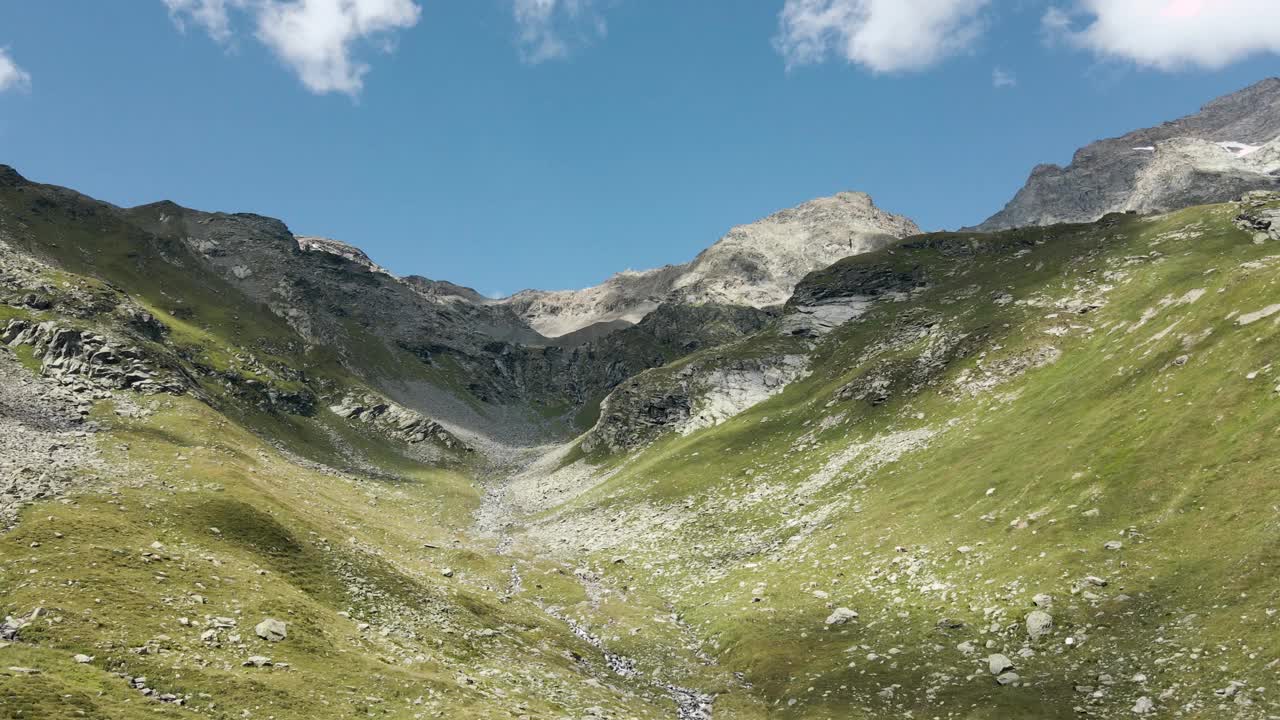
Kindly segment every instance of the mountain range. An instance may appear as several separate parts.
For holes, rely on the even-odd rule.
[[[296,235],[281,221],[256,215],[197,211],[167,201],[125,209],[0,168],[0,684],[0,716],[18,718],[682,718],[1275,718],[1280,657],[1280,529],[1278,344],[1280,80],[1272,79],[1208,104],[1199,114],[1084,147],[1068,167],[1042,166],[1004,210],[973,230],[928,233],[855,191],[815,200],[733,229],[688,263],[616,275],[596,287],[489,298],[449,281],[397,275],[341,240]]]

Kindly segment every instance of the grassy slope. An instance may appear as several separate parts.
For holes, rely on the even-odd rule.
[[[98,438],[105,455],[123,468],[62,503],[45,503],[27,512],[20,526],[0,539],[0,605],[15,616],[41,606],[47,613],[21,634],[22,642],[0,651],[4,666],[36,667],[44,672],[34,677],[0,675],[0,717],[70,718],[79,710],[98,718],[149,717],[180,712],[129,690],[113,672],[146,677],[149,688],[185,696],[205,717],[237,717],[248,708],[254,717],[297,718],[332,717],[553,717],[598,705],[638,717],[661,717],[669,711],[667,698],[608,675],[591,649],[525,599],[504,599],[510,562],[465,541],[478,496],[466,478],[452,471],[421,468],[392,480],[339,476],[303,469],[200,402],[168,398],[155,401],[155,414],[143,421],[116,417],[105,403],[97,413],[109,429]],[[289,625],[289,639],[273,645],[254,637],[253,626],[264,617],[283,618]],[[239,626],[222,632],[216,645],[200,641],[209,617],[235,617]],[[552,585],[535,592],[547,602],[571,602],[572,591]],[[266,655],[289,668],[241,668],[250,655]],[[527,574],[560,576],[566,570],[546,563],[527,563]],[[76,666],[70,659],[75,652],[95,656],[92,665]],[[577,663],[567,650],[589,660]]]
[[[636,543],[626,566],[610,566],[612,583],[655,585],[701,635],[724,666],[744,672],[776,717],[857,717],[1067,718],[1081,709],[1124,717],[1140,695],[1155,698],[1163,714],[1182,707],[1186,718],[1263,717],[1277,708],[1261,689],[1275,684],[1280,647],[1280,515],[1279,405],[1272,365],[1278,345],[1275,317],[1240,326],[1233,319],[1280,301],[1273,244],[1257,245],[1231,225],[1234,205],[1192,209],[1152,220],[1128,218],[1100,224],[977,237],[943,236],[844,262],[924,268],[930,287],[907,302],[886,302],[819,345],[813,376],[723,426],[685,438],[668,438],[637,457],[558,520],[581,532]],[[1049,345],[1061,349],[1061,359],[974,396],[958,380]],[[1030,644],[1021,625],[1035,593],[1054,594],[1057,627],[1050,637]],[[861,377],[888,377],[893,382],[887,403],[833,399],[838,389]],[[997,688],[985,668],[985,655],[996,650],[1015,658],[1024,686]],[[863,442],[866,450],[810,491],[802,489],[835,455]],[[949,347],[966,348],[922,380],[916,359]],[[859,609],[859,622],[830,630],[823,621],[833,605]],[[918,431],[935,433],[926,446],[893,457],[892,445]],[[1249,688],[1227,699],[1212,694],[1234,680]],[[1106,588],[1078,586],[1090,574],[1108,580]],[[1103,305],[1080,315],[1069,298]],[[943,617],[965,623],[960,629],[939,630]],[[955,647],[968,639],[979,651],[967,656]],[[1109,540],[1122,540],[1122,551],[1103,550]],[[1017,303],[993,303],[1004,292]]]

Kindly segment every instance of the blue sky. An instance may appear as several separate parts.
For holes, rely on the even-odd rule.
[[[1255,0],[698,0],[48,0],[0,5],[0,160],[36,180],[64,185],[123,206],[168,199],[199,209],[255,212],[281,218],[297,233],[326,235],[359,245],[392,271],[464,283],[489,294],[590,285],[619,270],[686,261],[729,228],[806,200],[844,190],[867,190],[881,206],[934,229],[976,223],[1004,205],[1037,162],[1064,162],[1083,143],[1186,114],[1212,98],[1279,72],[1280,2]]]

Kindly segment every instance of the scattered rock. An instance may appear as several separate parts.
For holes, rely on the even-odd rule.
[[[1008,657],[1002,654],[992,654],[987,659],[989,669],[992,675],[999,675],[1013,669],[1014,665]]]
[[[859,617],[858,613],[848,608],[842,607],[836,609],[825,619],[825,624],[830,625],[843,625]]]
[[[273,618],[266,618],[255,627],[255,633],[261,638],[270,642],[278,642],[286,639],[287,635],[286,623]]]
[[[1015,685],[1020,682],[1020,676],[1014,672],[1006,672],[997,676],[996,680],[998,684],[1002,686]]]
[[[1025,623],[1028,634],[1033,641],[1038,640],[1049,634],[1052,630],[1054,623],[1053,617],[1049,613],[1039,610],[1030,613],[1026,616]]]

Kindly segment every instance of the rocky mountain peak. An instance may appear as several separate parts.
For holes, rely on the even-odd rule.
[[[11,166],[0,164],[0,187],[15,187],[27,183],[26,179]]]
[[[558,337],[596,324],[622,321],[633,324],[664,302],[696,305],[709,303],[763,308],[784,303],[803,276],[847,256],[872,251],[896,239],[921,232],[912,220],[881,210],[865,192],[843,192],[833,196],[811,200],[793,208],[778,211],[754,223],[735,227],[689,263],[615,275],[601,285],[577,291],[525,291],[500,301],[515,308],[530,326],[547,337]]]
[[[1280,189],[1280,160],[1277,149],[1280,138],[1280,78],[1273,77],[1212,101],[1192,115],[1087,145],[1076,152],[1067,167],[1044,163],[1035,167],[1026,184],[1003,209],[973,229],[985,231],[1068,222],[1090,222],[1115,211],[1160,212],[1188,206],[1234,199],[1246,191]]]

